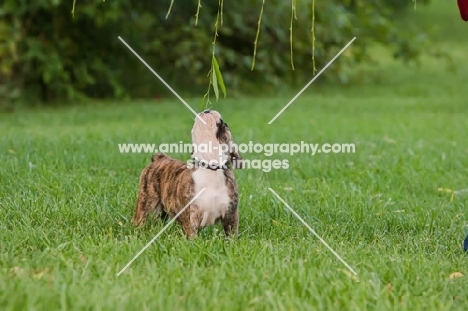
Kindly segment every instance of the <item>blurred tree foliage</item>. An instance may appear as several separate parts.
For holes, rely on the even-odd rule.
[[[71,13],[74,0],[3,0],[0,5],[0,101],[12,101],[20,99],[30,102],[40,99],[44,101],[91,97],[98,98],[147,97],[166,92],[159,82],[129,51],[118,39],[119,35],[160,74],[182,92],[206,90],[208,72],[211,67],[211,55],[218,1],[201,1],[202,7],[195,26],[198,0],[174,0],[169,17],[167,15],[171,0],[162,1],[100,0],[89,1],[77,0],[74,17]],[[239,88],[275,87],[304,79],[310,79],[313,74],[312,57],[312,0],[265,0],[254,71],[251,70],[254,46],[262,0],[226,0],[223,4],[222,24],[219,28],[215,52],[229,92]],[[326,72],[324,79],[346,82],[356,77],[353,66],[358,63],[369,61],[368,47],[375,42],[387,45],[395,51],[395,55],[405,60],[415,59],[422,49],[422,33],[409,29],[401,31],[396,22],[403,8],[412,8],[412,0],[315,0],[315,57],[317,69],[321,69],[341,48],[355,36],[357,40]],[[290,49],[290,34],[292,17],[293,58]],[[296,5],[295,16],[292,12],[292,2]]]

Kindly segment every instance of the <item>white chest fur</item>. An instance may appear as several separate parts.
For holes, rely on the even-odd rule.
[[[195,194],[200,192],[203,188],[207,188],[194,202],[199,208],[203,216],[200,227],[206,227],[214,224],[217,219],[224,216],[228,209],[229,201],[230,201],[225,179],[224,172],[221,170],[199,169],[192,175],[195,186]]]

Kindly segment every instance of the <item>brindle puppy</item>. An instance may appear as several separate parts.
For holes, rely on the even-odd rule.
[[[162,153],[154,154],[152,161],[143,171],[140,177],[140,187],[134,216],[131,221],[135,225],[143,225],[148,215],[153,212],[158,216],[168,215],[173,218],[201,191],[205,189],[177,219],[188,238],[196,236],[198,229],[212,225],[219,221],[222,223],[226,236],[237,235],[238,231],[238,188],[234,176],[232,167],[241,168],[241,157],[234,145],[229,127],[222,119],[220,114],[215,111],[206,110],[197,116],[192,131],[192,143],[195,150],[192,150],[192,162],[186,163],[172,158]],[[203,164],[211,164],[207,167],[202,167]],[[201,120],[206,121],[205,125]]]

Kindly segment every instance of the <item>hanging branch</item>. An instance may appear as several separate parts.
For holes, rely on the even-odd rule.
[[[291,0],[291,12],[290,29],[290,47],[291,63],[292,69],[295,70],[293,56],[293,19],[296,19],[297,21],[296,8],[296,0]]]
[[[212,54],[211,67],[208,73],[208,75],[210,82],[208,85],[208,89],[203,98],[201,107],[206,109],[210,103],[210,94],[211,86],[213,86],[213,90],[217,101],[219,98],[219,89],[220,87],[222,92],[225,98],[226,96],[226,90],[225,86],[219,66],[218,62],[215,55],[217,39],[218,35],[218,29],[221,22],[222,11],[223,7],[224,0],[219,0],[217,14],[215,24],[215,31],[214,38],[212,44]]]
[[[74,18],[75,8],[76,4],[76,0],[73,0],[72,9],[71,13],[73,18]]]
[[[263,0],[260,12],[259,17],[257,24],[257,30],[255,39],[254,44],[254,48],[253,57],[252,61],[251,70],[253,70],[255,66],[255,63],[257,51],[258,42],[260,31],[261,24],[263,15],[265,0]]]
[[[167,19],[169,16],[171,12],[174,2],[174,0],[171,0],[170,7],[169,5],[168,11],[165,18]]]
[[[223,26],[223,14],[224,4],[224,0],[223,0],[219,2],[221,3],[220,4],[221,13],[220,15],[221,19],[220,23],[221,21],[221,26]]]
[[[197,27],[198,23],[198,22],[200,10],[202,8],[201,1],[202,0],[198,0],[197,9],[197,11],[195,15],[196,19],[195,20],[195,24]]]
[[[312,42],[312,60],[313,74],[315,77],[316,72],[317,72],[315,60],[315,0],[312,0],[312,24],[311,28]]]

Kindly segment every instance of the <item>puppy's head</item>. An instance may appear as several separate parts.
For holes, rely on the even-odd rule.
[[[208,109],[198,114],[198,115],[195,119],[195,123],[192,130],[192,143],[198,147],[192,153],[192,157],[199,160],[214,161],[225,163],[229,165],[235,162],[235,168],[241,168],[242,158],[233,141],[231,132],[227,124],[223,120],[219,112]],[[205,151],[204,145],[207,147]]]

